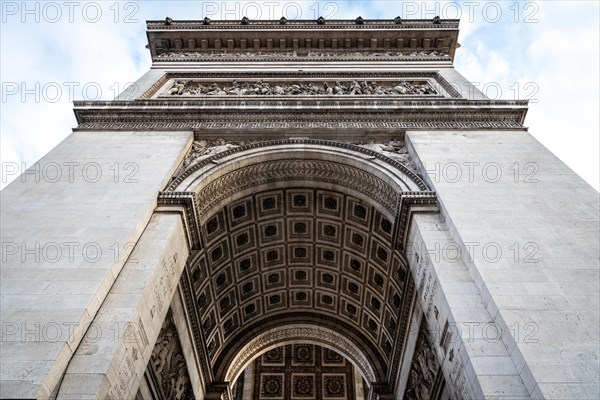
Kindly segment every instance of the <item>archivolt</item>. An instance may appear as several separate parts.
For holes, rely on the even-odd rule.
[[[304,325],[291,325],[283,326],[271,329],[259,335],[246,344],[231,363],[226,373],[225,380],[229,382],[234,382],[242,371],[259,355],[273,348],[291,343],[312,343],[333,349],[343,355],[355,365],[359,368],[367,382],[375,382],[376,378],[375,373],[368,359],[363,352],[350,341],[340,334],[331,329],[321,326],[311,326],[303,324]]]

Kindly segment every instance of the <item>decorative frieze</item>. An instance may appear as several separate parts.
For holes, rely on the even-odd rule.
[[[435,95],[439,94],[428,81],[413,81],[379,82],[363,80],[343,81],[337,80],[333,82],[322,81],[288,82],[249,81],[241,82],[236,80],[226,83],[209,82],[193,80],[177,80],[161,95],[166,96],[277,96],[350,95],[383,96],[414,96]]]
[[[484,111],[473,110],[473,105],[464,107],[453,102],[441,103],[422,101],[407,102],[386,100],[358,100],[349,102],[329,100],[273,101],[265,95],[266,100],[207,101],[190,104],[142,102],[132,102],[121,108],[96,110],[83,104],[75,106],[79,123],[78,130],[123,129],[154,129],[217,130],[242,132],[248,130],[266,131],[273,130],[285,130],[289,133],[312,132],[316,130],[374,129],[501,129],[524,130],[522,123],[527,109],[519,104],[507,104],[503,107],[491,107]],[[342,100],[352,96],[337,96]],[[298,111],[289,113],[291,107]]]
[[[519,122],[512,122],[493,121],[485,122],[458,121],[438,122],[348,122],[344,121],[336,122],[274,122],[270,121],[262,122],[179,122],[110,122],[105,121],[101,122],[86,122],[79,125],[77,130],[190,130],[220,130],[224,132],[231,129],[242,130],[255,130],[279,132],[284,129],[293,132],[300,132],[313,129],[321,129],[325,130],[338,129],[396,129],[400,130],[423,129],[437,129],[448,130],[459,129],[482,130],[521,130],[525,129]]]
[[[349,83],[353,81],[362,82],[375,82],[379,85],[388,86],[395,82],[427,82],[435,90],[439,97],[428,98],[431,100],[447,98],[460,99],[464,96],[460,93],[463,89],[449,82],[441,74],[434,72],[363,72],[359,73],[347,71],[343,72],[327,72],[275,72],[253,73],[249,72],[245,74],[225,72],[190,72],[166,73],[153,84],[140,98],[145,99],[154,99],[159,95],[174,87],[176,83],[181,82],[196,81],[205,86],[209,86],[215,83],[219,85],[226,85],[232,81],[254,83],[267,83],[271,86],[291,84],[299,85],[313,83],[320,87],[325,82],[333,85],[336,81]],[[402,97],[395,97],[394,100],[400,100]]]
[[[264,50],[254,51],[214,51],[167,51],[160,54],[156,57],[156,62],[167,61],[216,61],[220,62],[227,61],[296,61],[304,59],[314,61],[408,61],[450,61],[450,56],[442,50],[372,51],[367,50],[361,51],[334,50],[326,51],[317,51],[313,50],[307,51]]]

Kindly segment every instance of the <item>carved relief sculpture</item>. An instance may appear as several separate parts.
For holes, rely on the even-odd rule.
[[[434,396],[436,380],[440,370],[436,357],[433,351],[426,323],[423,320],[419,333],[405,393],[405,399],[410,400],[428,400]]]
[[[171,312],[169,311],[165,320],[154,349],[147,369],[156,376],[156,380],[165,399],[170,400],[185,400],[193,398],[193,394],[185,360]]]
[[[325,82],[263,82],[262,80],[241,82],[234,80],[230,83],[207,82],[194,80],[175,80],[171,87],[160,96],[295,96],[312,96],[316,95],[337,96],[341,95],[394,96],[412,96],[439,95],[427,80],[405,80],[393,82],[378,82],[362,80]]]
[[[450,56],[442,51],[436,50],[434,51],[348,51],[310,51],[306,52],[286,51],[218,51],[174,52],[170,51],[159,54],[156,59],[180,60],[185,61],[195,59],[219,59],[234,58],[242,60],[247,59],[274,59],[297,58],[337,59],[378,58],[444,58]]]

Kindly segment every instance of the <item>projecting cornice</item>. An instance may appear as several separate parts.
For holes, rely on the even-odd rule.
[[[264,57],[265,54],[281,52],[285,54],[295,51],[298,57],[309,56],[309,52],[320,51],[322,61],[337,61],[337,54],[347,58],[347,51],[364,52],[367,58],[370,52],[391,52],[399,57],[405,57],[409,53],[446,54],[453,61],[457,46],[459,20],[443,20],[436,18],[429,20],[403,20],[398,17],[392,20],[325,20],[288,20],[284,19],[272,21],[243,19],[239,21],[212,21],[208,19],[196,21],[189,20],[175,21],[169,18],[163,21],[147,21],[148,44],[154,61],[187,61],[191,58],[196,61],[210,60],[213,54],[218,53],[220,58],[228,58],[222,54],[231,53],[231,58],[255,60],[250,56],[240,57],[240,53],[253,52],[259,53],[266,59],[277,60],[277,56]],[[195,55],[177,57],[178,53]],[[209,56],[203,57],[204,52]]]
[[[526,130],[523,124],[527,109],[527,101],[468,100],[460,99],[424,99],[412,100],[381,98],[365,96],[340,98],[299,96],[293,97],[244,99],[221,97],[217,99],[112,101],[75,101],[74,108],[79,130],[128,130],[145,129],[168,130],[195,130],[217,134],[227,133],[228,137],[250,133],[259,134],[262,139],[278,137],[284,129],[287,134],[317,135],[321,138],[327,138],[329,134],[339,135],[342,128],[345,135],[353,135],[353,131],[360,135],[375,129],[382,133],[396,132],[409,129],[461,129]]]

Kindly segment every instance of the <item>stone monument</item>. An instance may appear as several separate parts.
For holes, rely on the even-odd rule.
[[[525,127],[526,101],[489,100],[452,67],[458,44],[458,20],[365,20],[314,20],[148,21],[147,32],[152,68],[115,100],[75,102],[78,125],[67,139],[2,191],[1,372],[0,397],[51,399],[451,399],[598,399],[599,354],[598,193],[533,138]],[[59,179],[43,179],[45,167],[61,171]]]

